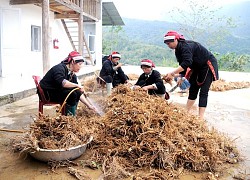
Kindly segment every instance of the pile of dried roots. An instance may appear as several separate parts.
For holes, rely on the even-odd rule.
[[[83,83],[85,91],[87,92],[91,92],[97,87],[95,87],[97,84],[97,79],[96,78],[98,77],[94,76],[91,76],[89,77],[85,79],[84,79]]]
[[[228,82],[222,79],[215,81],[211,84],[211,85],[210,89],[213,91],[224,91],[236,89],[249,88],[250,88],[250,82]]]
[[[161,179],[178,176],[180,172],[184,169],[201,172],[207,171],[210,172],[220,171],[225,163],[235,163],[240,160],[239,153],[230,139],[219,133],[214,129],[209,130],[204,120],[201,120],[195,116],[187,114],[184,110],[173,105],[168,105],[165,100],[158,97],[151,96],[143,91],[133,91],[129,88],[125,86],[118,86],[106,102],[107,110],[105,116],[101,119],[96,127],[95,137],[91,148],[93,151],[92,161],[102,164],[104,175],[109,179],[118,179],[129,176],[137,170],[148,169],[153,168],[156,174],[162,177]],[[159,170],[165,170],[162,175]],[[142,173],[137,177],[143,177]]]
[[[138,74],[130,73],[132,74],[128,74],[129,80],[133,80],[132,81],[138,80],[139,76]]]
[[[30,125],[29,130],[21,136],[19,136],[13,139],[12,146],[14,151],[32,151],[33,149],[37,149],[37,147],[44,149],[67,149],[79,145],[85,144],[89,139],[91,134],[89,129],[85,126],[84,121],[79,121],[75,118],[68,116],[62,116],[60,115],[56,117],[51,117],[42,115],[33,121],[35,122]]]
[[[30,131],[13,147],[19,150],[25,150],[37,147],[50,149],[67,148],[81,144],[86,142],[91,134],[94,138],[90,145],[90,151],[93,155],[88,161],[93,162],[103,169],[104,179],[120,179],[133,176],[133,179],[168,179],[172,177],[178,177],[184,170],[188,170],[198,172],[215,172],[222,173],[226,163],[236,163],[241,160],[239,153],[235,147],[234,142],[227,137],[213,129],[208,127],[205,121],[201,120],[197,117],[189,114],[181,108],[167,103],[165,99],[149,95],[143,90],[132,91],[128,86],[121,85],[113,89],[112,95],[100,102],[105,113],[102,117],[92,114],[83,106],[78,109],[78,114],[76,118],[64,116],[60,116],[52,118],[47,116],[38,117],[30,127]],[[148,169],[147,174],[143,170]]]

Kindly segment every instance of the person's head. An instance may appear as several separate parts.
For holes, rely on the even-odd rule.
[[[81,69],[83,62],[84,64],[84,60],[83,56],[79,55],[81,54],[76,51],[72,51],[72,53],[71,51],[66,59],[65,57],[65,61],[64,59],[63,63],[69,65],[70,70],[74,72],[79,72],[80,68]]]
[[[118,62],[121,58],[121,56],[119,52],[113,51],[115,52],[112,52],[111,56],[110,54],[110,60],[115,64],[119,63]]]
[[[145,74],[150,74],[153,69],[155,66],[155,65],[152,60],[148,59],[145,59],[141,60],[141,68]]]
[[[181,35],[175,31],[168,31],[164,36],[164,43],[167,44],[170,49],[176,49],[177,45],[178,45],[178,41],[185,40],[184,36],[182,35]]]

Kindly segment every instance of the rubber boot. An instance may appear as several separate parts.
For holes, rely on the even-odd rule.
[[[112,87],[112,83],[106,83],[107,94],[108,96],[111,95],[111,90],[113,86]]]
[[[71,116],[75,116],[76,114],[76,105],[74,106],[66,105],[66,116],[70,115]]]

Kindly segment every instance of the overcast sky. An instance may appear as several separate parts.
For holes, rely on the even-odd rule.
[[[137,19],[154,20],[167,20],[166,16],[170,17],[169,16],[168,12],[176,6],[185,8],[184,1],[182,0],[176,0],[172,1],[166,0],[156,0],[152,1],[146,0],[113,0],[114,3],[121,17]],[[211,3],[213,7],[218,6],[216,7],[221,7],[227,4],[244,1],[250,1],[250,0],[210,0],[210,4]],[[209,0],[198,0],[198,2],[208,3],[209,1]]]

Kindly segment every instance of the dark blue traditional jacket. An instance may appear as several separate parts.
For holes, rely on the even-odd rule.
[[[113,83],[114,88],[117,85],[122,83],[123,84],[128,78],[125,74],[121,67],[120,67],[116,70],[113,69],[115,65],[111,60],[106,60],[103,64],[102,68],[100,72],[100,77],[105,80],[106,83]]]
[[[41,85],[42,89],[55,90],[63,89],[62,83],[64,79],[71,81],[69,82],[77,83],[77,78],[75,74],[71,74],[66,65],[67,64],[62,63],[59,63],[51,68],[45,75],[40,82],[40,87]]]
[[[157,88],[157,90],[152,90],[151,88],[148,92],[150,95],[155,94],[165,94],[166,91],[165,88],[163,81],[161,77],[161,74],[156,70],[152,70],[152,73],[149,75],[144,74],[146,73],[141,74],[137,81],[135,85],[138,85],[142,87],[145,86],[155,84]]]
[[[213,80],[218,80],[219,77],[218,72],[218,67],[217,60],[211,52],[207,50],[207,49],[197,42],[188,40],[184,40],[182,41],[178,41],[178,44],[176,50],[175,48],[175,53],[177,60],[179,64],[185,71],[184,71],[180,73],[184,76],[188,67],[192,70],[197,77],[197,81],[200,82],[204,81],[206,77],[207,72],[209,68],[212,70],[213,74]],[[211,63],[211,67],[209,67],[208,62],[209,60]]]

